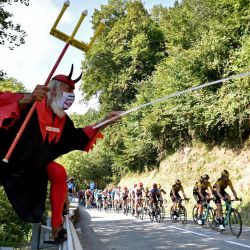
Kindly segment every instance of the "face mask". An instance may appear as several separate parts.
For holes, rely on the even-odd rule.
[[[75,99],[75,94],[71,93],[63,92],[63,94],[60,98],[56,100],[56,102],[58,106],[58,108],[62,109],[63,110],[67,110],[73,103]]]

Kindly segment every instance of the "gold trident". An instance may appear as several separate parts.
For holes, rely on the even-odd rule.
[[[81,16],[77,24],[74,29],[74,30],[70,37],[66,34],[60,31],[56,28],[65,11],[70,4],[70,2],[69,1],[65,1],[63,6],[50,32],[51,35],[54,36],[59,39],[64,41],[72,46],[73,46],[85,52],[85,53],[88,52],[98,35],[99,35],[104,28],[105,26],[105,21],[103,20],[101,21],[94,34],[89,43],[90,44],[87,44],[81,41],[74,39],[74,37],[80,26],[82,22],[87,15],[87,10],[83,11],[81,14]]]

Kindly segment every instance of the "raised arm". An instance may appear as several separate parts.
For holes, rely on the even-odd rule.
[[[30,93],[24,94],[23,98],[21,98],[18,102],[19,105],[31,104],[36,101],[41,101],[45,96],[48,90],[46,86],[42,85],[37,85],[33,91],[34,92]]]

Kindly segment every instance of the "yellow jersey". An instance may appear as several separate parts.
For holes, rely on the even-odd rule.
[[[221,178],[217,179],[217,180],[213,186],[213,188],[216,192],[216,186],[219,186],[220,187],[220,191],[224,191],[229,185],[232,185],[232,183],[230,179],[224,180],[226,179]]]
[[[196,181],[194,188],[193,187],[193,192],[199,192],[199,188],[201,188],[201,192],[203,193],[210,187],[212,189],[211,183],[210,182],[206,182],[198,181],[197,183]]]

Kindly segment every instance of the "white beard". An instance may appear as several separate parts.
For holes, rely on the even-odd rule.
[[[54,113],[60,118],[64,117],[66,113],[65,111],[59,108],[56,102],[56,101],[53,100],[50,105],[51,108],[53,112]]]
[[[58,107],[57,100],[61,98],[62,94],[61,96],[61,93],[57,93],[56,97],[54,98],[53,99],[50,104],[50,106],[54,114],[55,114],[60,118],[64,117],[66,114],[66,112]]]

